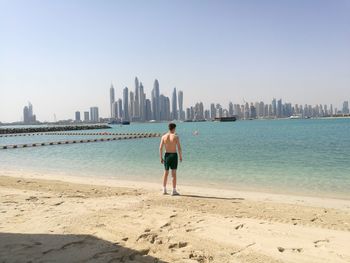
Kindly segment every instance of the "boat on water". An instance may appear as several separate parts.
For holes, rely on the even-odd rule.
[[[298,115],[293,115],[288,118],[290,119],[302,119],[302,115],[296,114]]]
[[[130,123],[130,121],[123,121],[117,120],[113,120],[107,123],[110,124],[114,124],[129,125]]]
[[[234,116],[230,117],[217,117],[216,116],[215,121],[222,122],[233,122],[237,120],[238,119]]]

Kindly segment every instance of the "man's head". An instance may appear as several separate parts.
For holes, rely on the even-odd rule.
[[[169,131],[171,132],[175,132],[176,126],[176,124],[174,123],[169,123],[168,128],[169,126]]]

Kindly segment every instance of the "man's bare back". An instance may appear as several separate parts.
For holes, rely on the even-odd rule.
[[[165,151],[168,153],[176,153],[177,151],[177,145],[178,139],[177,135],[169,132],[168,133],[162,136],[162,140],[165,147]]]

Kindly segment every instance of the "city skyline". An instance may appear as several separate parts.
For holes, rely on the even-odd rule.
[[[159,80],[155,79],[151,93],[148,97],[144,90],[142,82],[135,76],[135,85],[134,90],[124,87],[120,98],[112,82],[109,91],[109,103],[110,112],[108,116],[99,116],[99,107],[95,106],[90,107],[90,111],[84,111],[82,115],[80,110],[74,111],[74,118],[58,121],[93,122],[107,122],[112,121],[127,122],[170,121],[174,120],[187,121],[195,121],[212,120],[223,117],[236,117],[243,120],[253,119],[294,118],[301,118],[342,116],[349,116],[349,101],[345,100],[340,107],[332,104],[307,104],[303,105],[274,98],[269,102],[260,101],[239,103],[235,103],[231,101],[226,105],[211,101],[210,105],[204,105],[203,101],[198,101],[185,108],[183,106],[183,102],[184,94],[182,90],[178,90],[174,87],[170,98],[161,92]],[[37,122],[36,117],[33,113],[33,106],[30,102],[23,109],[23,124],[32,124]]]
[[[269,101],[274,97],[301,104],[327,104],[340,105],[349,98],[350,78],[349,70],[350,66],[350,5],[348,1],[272,1],[181,1],[108,1],[104,2],[84,1],[47,1],[43,2],[15,0],[0,2],[3,14],[0,18],[0,28],[2,35],[0,54],[0,122],[12,122],[22,119],[23,106],[29,99],[36,108],[37,119],[44,121],[53,121],[55,115],[60,119],[69,119],[77,109],[88,109],[93,105],[98,106],[100,116],[109,116],[111,109],[102,90],[112,82],[119,93],[126,86],[133,91],[135,74],[143,80],[144,92],[151,95],[155,76],[160,80],[163,93],[171,95],[175,86],[186,94],[183,99],[184,110],[198,100],[208,105],[214,100],[226,106],[231,100],[236,103],[247,101]],[[134,94],[135,102],[138,95]]]

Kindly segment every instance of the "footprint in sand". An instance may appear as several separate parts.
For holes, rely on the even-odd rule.
[[[236,230],[238,230],[244,227],[245,224],[240,224],[236,226],[235,229]]]
[[[190,228],[185,230],[187,232],[198,232],[202,230],[202,228],[198,227],[194,228]]]
[[[293,252],[296,252],[301,253],[303,250],[303,248],[289,248],[277,247],[277,250],[282,253],[287,250],[289,250]]]
[[[201,251],[191,251],[191,253],[189,255],[189,259],[196,260],[198,262],[212,262],[214,260],[213,256],[209,255],[206,255],[205,252]]]
[[[323,239],[325,240],[317,240],[313,242],[315,247],[317,248],[322,246],[326,244],[324,243],[329,243],[329,240],[327,239]]]
[[[154,244],[158,236],[156,233],[147,232],[142,234],[137,238],[136,242],[137,241],[147,241],[152,244]]]
[[[189,244],[187,242],[183,242],[179,241],[181,242],[169,244],[168,248],[170,249],[181,248],[185,247]]]
[[[171,224],[171,222],[168,222],[166,223],[160,227],[161,229],[164,228],[169,227]]]

